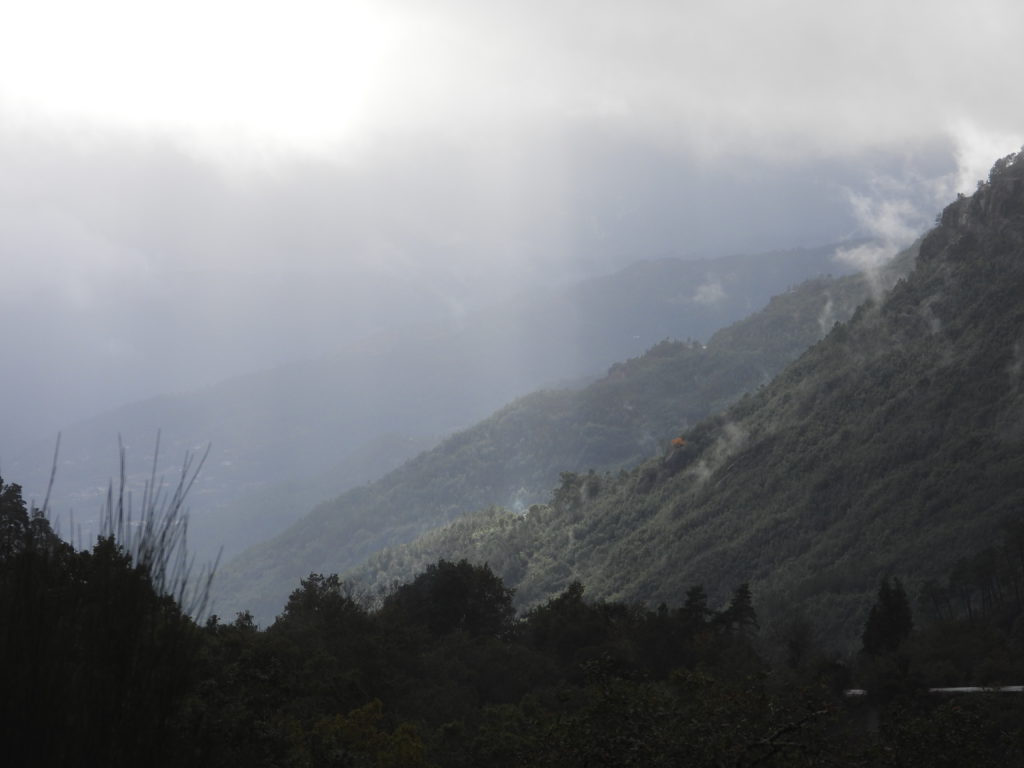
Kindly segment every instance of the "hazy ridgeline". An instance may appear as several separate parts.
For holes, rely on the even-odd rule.
[[[283,533],[225,565],[213,589],[219,611],[251,610],[261,623],[271,622],[297,579],[311,571],[346,572],[380,549],[399,545],[460,515],[500,504],[517,513],[548,499],[562,472],[619,471],[663,450],[670,439],[768,380],[871,295],[872,285],[888,285],[911,269],[916,249],[909,250],[873,276],[817,277],[774,297],[765,309],[713,334],[706,342],[664,340],[640,356],[613,365],[605,375],[581,389],[545,389],[515,401],[481,422],[450,437],[375,482],[325,503]],[[436,557],[426,555],[380,571],[377,583],[407,578]],[[661,288],[669,294],[690,289],[670,281]],[[520,600],[538,599],[543,594],[520,589]],[[565,585],[556,581],[550,589],[559,590]],[[482,551],[467,554],[487,559]],[[503,578],[513,579],[513,573],[502,571]]]
[[[372,334],[369,322],[360,337],[348,327],[338,333],[350,337],[343,351],[311,357],[222,381],[203,389],[142,400],[65,427],[51,507],[63,525],[73,513],[76,525],[95,528],[120,435],[128,448],[129,487],[140,489],[149,472],[156,431],[163,434],[160,474],[172,475],[183,452],[212,446],[211,455],[190,498],[192,551],[211,560],[222,547],[228,557],[285,529],[320,502],[382,476],[452,432],[476,422],[509,401],[542,386],[577,385],[666,338],[707,340],[717,329],[761,307],[774,294],[813,275],[850,271],[850,264],[835,260],[836,246],[705,260],[660,259],[642,262],[612,274],[556,288],[548,286],[454,319],[420,316],[402,292],[379,299],[404,320]],[[46,488],[55,435],[11,447],[0,433],[0,457],[5,474],[18,475],[29,499],[41,500]]]

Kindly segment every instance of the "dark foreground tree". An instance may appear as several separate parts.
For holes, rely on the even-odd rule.
[[[876,656],[882,653],[896,651],[913,630],[913,624],[910,605],[899,578],[883,579],[880,586],[876,603],[872,607],[862,637],[863,649],[868,655]]]
[[[498,636],[509,628],[515,613],[512,603],[512,593],[487,565],[474,565],[463,559],[455,563],[443,559],[431,565],[411,583],[401,586],[386,598],[382,611],[385,620],[393,619],[426,628],[432,635],[442,635],[458,630],[477,636]]]
[[[178,488],[165,496],[154,481],[144,490],[142,514],[134,520],[124,491],[108,494],[104,532],[90,550],[77,551],[58,537],[41,511],[26,508],[18,486],[0,483],[0,678],[4,686],[0,701],[0,735],[7,754],[19,756],[25,765],[166,765],[187,762],[188,738],[178,727],[177,713],[193,685],[200,639],[198,628],[181,608],[182,600],[189,600],[188,569],[183,550],[185,528],[180,506],[193,476],[187,463]]]

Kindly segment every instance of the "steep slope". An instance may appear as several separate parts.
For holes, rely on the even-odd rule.
[[[185,450],[212,444],[214,449],[191,499],[191,546],[201,560],[212,556],[222,544],[230,554],[286,527],[316,503],[383,474],[445,434],[479,420],[510,400],[552,382],[588,377],[666,337],[706,339],[716,328],[741,318],[781,290],[812,275],[845,270],[831,258],[836,246],[697,261],[666,259],[642,262],[611,275],[524,296],[520,300],[441,323],[375,335],[335,355],[231,379],[205,390],[139,402],[65,429],[52,509],[63,517],[72,508],[76,522],[84,526],[101,506],[108,478],[116,471],[118,434],[128,444],[130,482],[148,476],[156,431],[163,433],[162,473],[173,476]],[[5,470],[20,477],[28,498],[43,499],[54,445],[52,435],[16,455],[0,434],[0,459]],[[374,445],[387,433],[399,438],[376,467],[361,458],[375,452]]]
[[[420,550],[384,553],[375,564],[378,572],[424,556],[457,555],[488,559],[527,602],[545,598],[578,577],[595,597],[679,604],[689,586],[701,582],[720,600],[729,586],[749,580],[766,615],[778,618],[796,612],[812,617],[828,640],[841,645],[857,638],[871,594],[883,575],[898,574],[910,588],[948,571],[956,560],[998,541],[1001,526],[1024,515],[1024,160],[999,161],[988,184],[946,208],[937,227],[923,240],[915,271],[898,283],[881,303],[867,303],[764,388],[686,433],[688,443],[615,478],[567,478],[550,504],[520,516],[493,510],[462,521],[420,543]]]
[[[640,357],[613,366],[607,376],[580,391],[541,391],[518,400],[472,428],[454,436],[368,487],[356,489],[320,507],[280,536],[248,552],[223,569],[218,591],[222,611],[246,607],[265,620],[271,620],[299,579],[312,571],[343,571],[379,549],[404,542],[463,513],[497,503],[520,509],[545,499],[563,471],[608,470],[632,465],[657,451],[676,433],[733,401],[745,391],[762,384],[825,332],[836,319],[847,318],[870,291],[870,282],[859,276],[814,279],[777,297],[762,311],[714,335],[705,347],[697,342],[664,341]],[[912,263],[913,253],[907,253],[878,279],[891,282]]]

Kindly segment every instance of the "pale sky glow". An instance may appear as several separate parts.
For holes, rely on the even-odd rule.
[[[608,123],[617,130],[712,155],[759,143],[763,152],[826,152],[955,133],[965,120],[982,133],[1013,133],[1024,121],[1024,105],[1005,96],[1005,80],[985,73],[1022,71],[1024,56],[1015,36],[1024,19],[1021,4],[1005,1],[917,3],[736,0],[728,3],[621,2],[376,2],[185,0],[179,2],[36,0],[30,3],[5,2],[0,33],[0,99],[30,112],[188,134],[201,143],[271,142],[302,151],[343,151],[353,143],[402,136],[456,135],[462,141],[469,130],[556,131],[580,121]]]
[[[828,243],[867,233],[902,239],[926,227],[956,191],[971,192],[995,160],[1024,144],[1024,103],[1012,90],[1024,66],[1024,4],[1016,0],[899,1],[477,0],[0,0],[0,260],[6,300],[0,308],[0,340],[26,371],[0,409],[0,430],[37,408],[53,422],[165,389],[182,390],[237,372],[320,351],[376,324],[404,319],[371,293],[401,283],[419,303],[406,310],[462,317],[469,308],[547,283],[611,271],[643,257],[708,256]],[[47,320],[16,334],[21,318],[45,304]],[[61,391],[56,379],[75,380],[74,392]],[[112,365],[129,372],[111,382]]]
[[[184,2],[157,3],[104,0],[87,3],[43,1],[20,4],[5,20],[0,36],[0,95],[25,109],[60,118],[86,117],[96,122],[147,130],[184,132],[215,143],[234,140],[279,141],[301,149],[324,142],[341,142],[358,132],[374,92],[389,76],[385,70],[402,40],[399,26],[370,11],[372,4],[317,2]]]

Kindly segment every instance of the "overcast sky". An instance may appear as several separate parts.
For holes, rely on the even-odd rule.
[[[651,255],[705,256],[829,242],[866,232],[897,243],[920,231],[957,190],[970,192],[996,159],[1024,144],[1024,102],[1014,90],[1024,66],[1024,6],[1019,1],[927,2],[726,1],[720,2],[421,1],[99,0],[0,0],[0,338],[6,354],[0,429],[39,432],[132,398],[209,383],[223,376],[322,351],[411,314],[458,317],[476,302],[536,284],[605,271]]]

